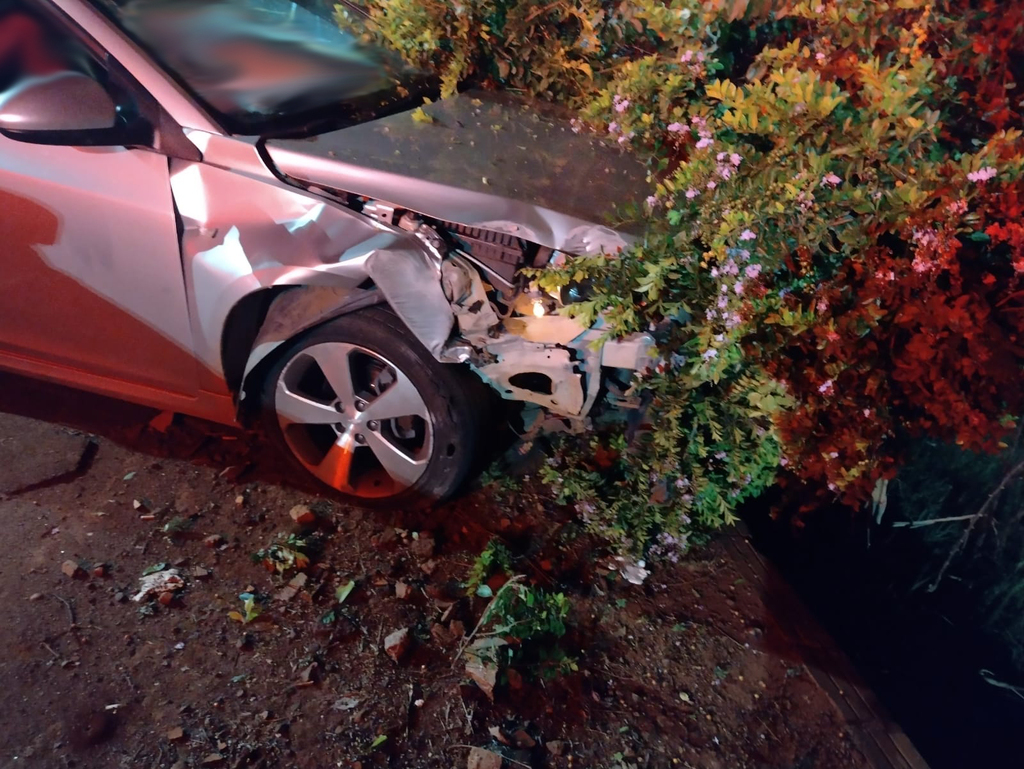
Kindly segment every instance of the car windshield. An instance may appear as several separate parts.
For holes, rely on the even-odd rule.
[[[370,120],[414,104],[430,89],[430,79],[402,64],[396,57],[360,41],[355,35],[341,29],[326,11],[319,13],[302,4],[279,0],[97,0],[97,5],[221,119],[226,129],[234,133],[270,135],[307,133],[325,125],[337,127]]]

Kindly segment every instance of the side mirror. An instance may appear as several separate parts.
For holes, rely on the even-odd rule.
[[[118,125],[118,111],[114,101],[99,83],[80,73],[67,71],[45,76],[28,78],[0,95],[0,133],[9,138],[30,143],[73,146],[115,146],[148,142],[152,140],[152,130],[145,126],[130,126]]]

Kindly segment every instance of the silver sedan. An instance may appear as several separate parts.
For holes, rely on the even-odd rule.
[[[522,403],[524,428],[582,430],[597,405],[634,406],[635,373],[650,363],[651,339],[645,335],[604,343],[601,328],[585,328],[557,312],[583,286],[557,296],[540,292],[519,274],[523,268],[542,268],[574,254],[616,253],[630,238],[605,222],[617,203],[644,187],[644,172],[627,156],[573,132],[562,119],[491,94],[473,92],[432,103],[436,83],[303,5],[282,0],[23,0],[0,14],[0,367],[165,409],[227,423],[259,424],[301,470],[357,503],[389,506],[441,499],[457,489],[474,461],[491,394]]]

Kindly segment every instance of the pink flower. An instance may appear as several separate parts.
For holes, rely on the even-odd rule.
[[[707,183],[707,188],[711,190],[715,189],[717,185],[715,181],[713,180],[712,180]]]
[[[684,127],[680,122],[675,122],[667,125],[667,131],[674,133],[678,133],[684,131]]]
[[[756,239],[756,234],[749,229],[745,229],[740,235],[740,241],[748,241]]]
[[[649,207],[653,208],[657,206],[659,202],[657,197],[655,195],[651,195],[646,198],[646,202]]]
[[[686,191],[685,195],[687,199],[692,199],[696,197],[700,194],[698,190],[694,188],[690,188]]]
[[[714,142],[711,138],[707,137],[703,137],[697,142],[696,147],[698,149],[704,149],[712,146]]]
[[[825,53],[819,52],[815,54],[816,61],[820,62],[824,61],[825,57]]]
[[[742,157],[736,153],[732,153],[730,156],[730,161],[733,166],[739,166],[742,161]]]
[[[820,386],[819,385],[818,391],[823,394],[830,394],[833,390],[833,380],[828,380]]]
[[[686,63],[692,60],[694,55],[692,50],[686,50],[682,55],[680,61]]]
[[[973,182],[978,183],[982,183],[994,177],[997,173],[995,168],[987,167],[968,174],[968,179]]]
[[[742,281],[737,281],[734,287],[734,290],[737,295],[742,295],[744,290],[744,285]]]
[[[833,173],[829,173],[822,178],[821,183],[822,186],[836,186],[842,182],[841,178]]]
[[[608,127],[609,133],[615,133],[617,132],[619,127],[617,122],[614,121],[610,123]]]
[[[624,99],[615,103],[615,108],[616,112],[621,113],[625,111],[630,105],[630,101],[628,99]]]
[[[710,271],[710,274],[712,278],[717,278],[719,275],[719,271],[717,267],[712,267]]]
[[[625,144],[628,140],[628,136],[620,136],[618,139],[618,143],[621,145]]]
[[[717,350],[713,348],[710,348],[702,354],[702,358],[706,361],[716,358],[718,354]]]
[[[757,264],[751,264],[746,267],[745,272],[747,279],[756,279],[759,275],[762,269],[761,265]]]

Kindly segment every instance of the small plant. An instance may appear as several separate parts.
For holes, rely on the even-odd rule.
[[[228,616],[232,619],[243,624],[248,624],[255,620],[262,612],[261,608],[257,605],[256,596],[252,593],[246,592],[239,595],[239,599],[243,602],[243,612],[235,610],[230,611]]]
[[[320,617],[321,624],[330,625],[335,621],[342,606],[345,602],[356,586],[355,580],[349,580],[348,582],[338,587],[335,591],[335,605]]]
[[[478,595],[482,597],[491,597],[491,589],[483,583],[496,572],[503,572],[508,573],[511,569],[512,555],[505,546],[497,540],[492,539],[474,562],[467,579],[466,586],[467,595]]]
[[[312,537],[300,537],[293,534],[286,535],[278,534],[277,541],[253,554],[251,559],[256,563],[261,563],[268,572],[282,574],[291,569],[300,570],[305,569],[310,563],[310,554],[315,548],[315,543]]]

